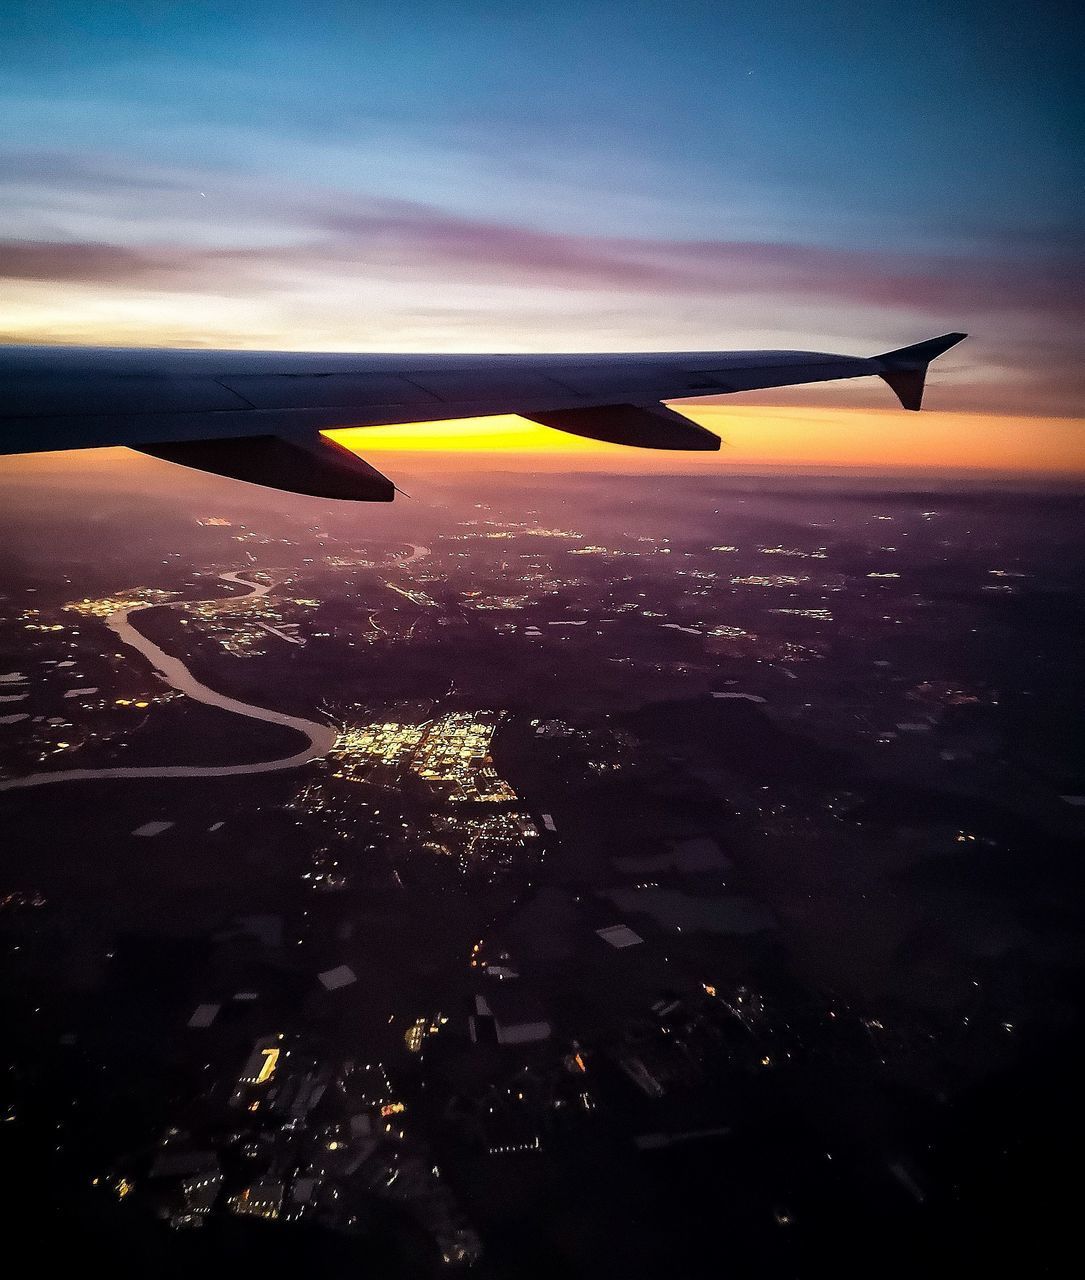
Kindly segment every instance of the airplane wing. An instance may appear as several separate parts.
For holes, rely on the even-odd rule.
[[[392,500],[395,485],[363,460],[320,434],[330,429],[514,413],[559,430],[614,443],[655,449],[716,450],[719,438],[660,402],[865,376],[885,379],[906,409],[920,409],[927,364],[966,336],[954,333],[869,358],[803,351],[708,352],[598,355],[400,355],[28,346],[0,346],[0,454],[124,445],[181,465],[289,491],[324,497],[377,501]]]

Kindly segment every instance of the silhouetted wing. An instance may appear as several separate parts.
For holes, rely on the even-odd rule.
[[[392,484],[361,460],[320,437],[321,430],[514,413],[574,434],[636,447],[703,450],[720,447],[716,436],[662,405],[662,401],[874,375],[883,376],[908,408],[918,408],[927,363],[965,335],[953,334],[873,358],[795,351],[666,353],[601,355],[402,355],[60,347],[0,347],[0,454],[125,445],[185,465],[290,491],[357,500],[388,500]]]

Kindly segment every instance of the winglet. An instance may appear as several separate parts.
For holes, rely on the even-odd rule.
[[[905,409],[918,411],[921,407],[926,374],[929,363],[964,339],[968,335],[961,333],[951,333],[885,353],[875,358],[882,366],[878,371],[879,376],[892,388]]]

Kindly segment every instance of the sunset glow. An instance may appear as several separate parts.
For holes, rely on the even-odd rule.
[[[896,410],[773,407],[746,405],[675,406],[725,441],[719,454],[635,450],[556,432],[514,415],[449,422],[429,422],[328,432],[334,440],[366,456],[388,453],[443,453],[451,466],[486,466],[479,454],[500,455],[502,467],[521,455],[525,466],[686,472],[757,467],[813,467],[966,470],[1085,475],[1085,423],[1073,420],[940,412],[906,414]]]
[[[274,22],[237,13],[216,23],[214,41],[192,7],[165,8],[151,27],[116,20],[110,8],[60,4],[46,24],[28,7],[0,98],[12,141],[0,166],[0,341],[333,352],[589,352],[790,349],[872,355],[949,331],[970,335],[932,369],[924,414],[900,414],[876,380],[756,393],[689,411],[727,441],[719,458],[630,453],[504,418],[343,436],[357,449],[466,456],[523,454],[533,465],[677,469],[749,466],[931,467],[1081,474],[1085,469],[1078,152],[1067,109],[1078,83],[1067,40],[1045,43],[1040,59],[1026,9],[991,16],[962,9],[910,24],[908,35],[786,3],[779,12],[742,4],[729,15],[727,49],[719,48],[716,6],[694,7],[679,20],[639,11],[616,24],[586,4],[495,20],[429,5],[424,21],[401,23],[392,7],[337,8],[317,22],[293,6],[274,4]],[[427,48],[424,78],[404,73]],[[634,84],[667,86],[666,94],[629,92]],[[937,128],[920,102],[939,101]],[[1015,157],[1029,156],[1027,182]]]

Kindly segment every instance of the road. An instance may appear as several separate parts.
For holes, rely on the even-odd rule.
[[[138,631],[130,620],[133,615],[150,608],[178,608],[190,603],[211,603],[217,600],[235,600],[266,595],[271,587],[244,579],[236,571],[219,575],[223,581],[249,587],[247,596],[230,595],[197,602],[177,602],[167,605],[141,605],[116,611],[106,619],[106,625],[127,645],[143,654],[166,683],[196,701],[245,717],[294,729],[308,739],[308,746],[293,755],[256,763],[216,766],[198,766],[119,767],[42,772],[0,781],[0,790],[10,790],[58,783],[110,779],[227,777],[292,769],[328,755],[336,741],[337,731],[331,726],[244,702],[220,693],[199,682],[181,660],[168,654]]]

